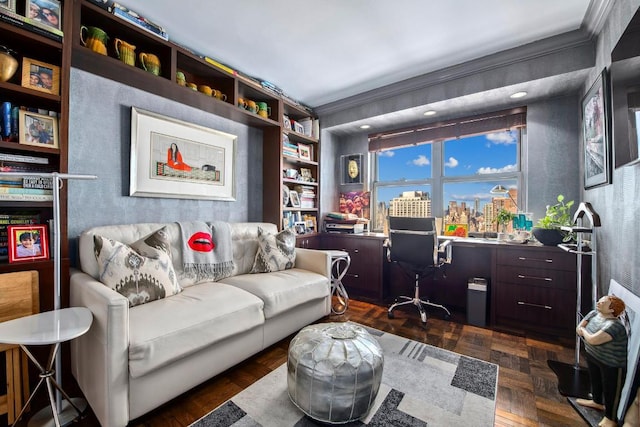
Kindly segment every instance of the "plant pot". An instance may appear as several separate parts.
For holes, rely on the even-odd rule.
[[[550,229],[535,227],[532,228],[532,233],[538,241],[544,245],[551,246],[556,246],[563,242],[564,235],[561,230],[557,229]]]

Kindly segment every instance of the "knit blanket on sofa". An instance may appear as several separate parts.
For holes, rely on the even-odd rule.
[[[201,221],[191,221],[189,222],[177,222],[181,232],[183,256],[183,267],[185,274],[196,275],[196,283],[204,281],[217,280],[230,276],[234,267],[231,233],[231,229],[228,223],[220,221],[215,221],[207,224]]]

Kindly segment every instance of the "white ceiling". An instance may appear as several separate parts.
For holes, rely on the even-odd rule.
[[[583,23],[591,0],[304,0],[155,0],[151,2],[140,0],[126,0],[123,4],[166,29],[171,40],[200,54],[210,56],[247,74],[274,83],[292,98],[312,107],[316,107],[386,85],[559,34],[579,29]]]

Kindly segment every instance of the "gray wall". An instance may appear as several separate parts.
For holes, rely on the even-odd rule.
[[[640,228],[638,224],[638,213],[640,209],[640,165],[634,165],[613,170],[612,184],[594,188],[584,191],[583,200],[590,202],[601,218],[602,226],[596,230],[599,285],[601,295],[609,288],[610,279],[614,279],[640,296],[640,266],[637,261],[640,256],[639,244],[640,236]],[[640,0],[615,1],[604,26],[599,35],[596,46],[596,64],[585,83],[583,94],[586,93],[603,69],[611,64],[610,53],[634,14],[640,5]]]
[[[77,69],[72,69],[70,81],[69,172],[73,173],[98,175],[98,179],[94,181],[68,181],[68,225],[72,260],[74,259],[75,239],[82,231],[92,226],[144,222],[163,222],[189,220],[262,221],[262,131],[166,99]],[[236,201],[218,201],[129,197],[129,178],[131,110],[132,106],[232,134],[237,136],[237,151],[235,163]]]

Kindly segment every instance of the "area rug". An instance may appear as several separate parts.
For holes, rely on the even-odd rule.
[[[498,370],[497,365],[370,328],[366,328],[380,342],[384,355],[384,363],[382,383],[374,404],[368,415],[363,419],[342,425],[347,426],[374,426],[378,427],[401,426],[406,427],[431,426],[494,426]],[[299,427],[324,425],[308,417],[290,401],[287,391],[287,366],[284,364],[191,425],[195,427]]]

